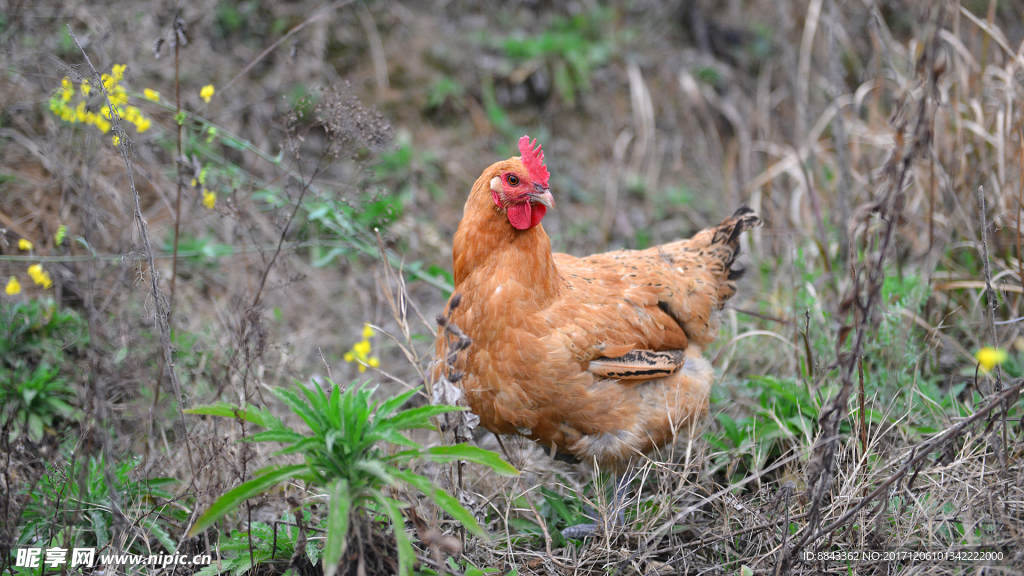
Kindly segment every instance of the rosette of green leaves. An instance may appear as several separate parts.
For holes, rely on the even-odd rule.
[[[401,510],[406,505],[383,492],[385,487],[403,485],[419,490],[472,533],[483,538],[488,536],[470,512],[460,505],[457,499],[434,485],[430,479],[412,471],[411,464],[418,460],[442,463],[461,460],[484,464],[500,475],[513,476],[519,473],[493,452],[464,444],[425,448],[409,439],[403,432],[414,429],[434,429],[429,418],[465,408],[441,405],[399,410],[418,390],[413,390],[378,403],[372,399],[374,389],[355,385],[344,391],[334,384],[329,396],[317,385],[301,388],[301,394],[284,388],[272,389],[273,393],[306,423],[310,430],[306,435],[292,430],[266,409],[243,408],[221,403],[192,409],[186,412],[243,419],[267,429],[245,439],[254,442],[279,442],[286,446],[276,454],[301,454],[306,458],[303,464],[266,467],[256,472],[254,478],[225,493],[197,520],[190,533],[197,534],[240,506],[245,500],[267,491],[285,481],[303,481],[323,489],[330,502],[327,520],[327,538],[323,555],[325,576],[333,576],[344,554],[352,521],[361,510],[370,509],[389,518],[393,525],[398,552],[399,574],[411,574],[415,556]],[[406,448],[390,454],[385,449],[386,443]]]

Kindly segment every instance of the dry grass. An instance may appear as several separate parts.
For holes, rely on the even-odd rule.
[[[50,456],[103,451],[111,462],[141,453],[143,477],[177,477],[170,531],[182,549],[209,550],[210,534],[187,540],[186,529],[212,500],[273,459],[263,448],[233,442],[254,432],[243,423],[183,417],[179,407],[219,400],[265,405],[268,387],[325,376],[341,383],[371,377],[387,394],[422,384],[432,355],[433,315],[442,310],[451,243],[466,191],[484,166],[511,151],[510,132],[542,136],[560,203],[544,222],[556,250],[582,254],[612,247],[640,247],[687,235],[748,202],[767,224],[751,234],[744,258],[750,272],[723,317],[712,419],[634,469],[626,525],[581,543],[563,543],[553,493],[575,514],[585,505],[612,515],[599,475],[551,460],[530,443],[477,432],[477,444],[505,453],[523,475],[510,481],[468,466],[436,466],[425,471],[460,498],[495,536],[489,542],[470,538],[432,506],[407,493],[423,562],[439,572],[469,573],[474,565],[523,574],[818,573],[1012,573],[1024,564],[1024,455],[1019,401],[1024,338],[1020,213],[1024,194],[1024,6],[1019,0],[929,3],[756,0],[747,3],[659,2],[577,7],[610,55],[596,63],[571,106],[535,75],[559,67],[557,56],[509,59],[497,41],[515,33],[541,34],[563,7],[399,3],[240,5],[212,2],[181,7],[187,44],[174,66],[175,6],[48,4],[4,4],[0,33],[0,278],[22,276],[23,294],[0,297],[0,308],[44,296],[81,313],[91,337],[67,372],[84,414],[35,440],[0,438],[4,525],[19,517]],[[63,38],[67,23],[100,73],[124,61],[131,89],[157,88],[164,102],[142,106],[155,126],[119,150],[94,128],[60,122],[46,107],[63,75],[77,81],[91,74],[79,50]],[[225,529],[278,520],[297,503],[318,499],[298,485],[250,501]],[[343,358],[366,322],[380,328],[372,343],[382,365],[364,375]],[[1008,351],[1007,363],[991,372],[979,371],[973,354],[985,345]],[[119,541],[148,540],[134,516],[113,523]],[[30,284],[23,269],[40,261],[55,280],[50,292]],[[175,68],[181,87],[186,157],[177,156]],[[201,205],[203,166],[219,195],[215,211]],[[387,529],[381,526],[378,571],[388,572]],[[442,77],[461,89],[430,105]],[[456,548],[440,535],[462,538],[458,569],[444,564]],[[0,531],[0,554],[16,546],[17,531]],[[395,219],[367,217],[397,197]],[[166,331],[161,292],[174,292]],[[198,95],[207,82],[219,90],[208,105]],[[423,443],[451,442],[445,433],[423,433]],[[52,236],[64,224],[70,240],[57,246]],[[16,246],[22,237],[35,244],[31,258]],[[387,156],[399,144],[408,156]]]

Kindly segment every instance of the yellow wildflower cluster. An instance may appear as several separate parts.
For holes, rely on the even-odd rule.
[[[45,289],[49,289],[52,285],[52,281],[48,273],[38,263],[29,267],[27,271],[29,275],[37,285],[41,285]]]
[[[49,105],[50,110],[63,120],[72,123],[81,123],[94,126],[106,134],[111,130],[111,108],[105,104],[100,108],[98,113],[87,110],[86,99],[93,90],[87,78],[81,83],[80,90],[83,98],[72,107],[72,101],[75,96],[75,87],[69,77],[64,77],[61,82],[61,86],[50,100]],[[137,107],[128,105],[129,99],[126,89],[120,84],[126,67],[123,63],[112,67],[112,74],[102,74],[101,79],[116,113],[124,120],[134,125],[137,132],[142,133],[149,129],[152,123]],[[159,94],[147,88],[145,92],[147,99],[159,100]]]
[[[372,347],[369,338],[374,335],[374,330],[369,324],[365,324],[362,333],[363,339],[354,345],[351,351],[347,352],[344,356],[345,362],[353,362],[358,361],[359,365],[358,369],[361,374],[366,371],[367,366],[378,368],[380,364],[378,357],[369,357]]]
[[[52,280],[49,274],[38,264],[28,267],[27,273],[31,277],[35,284],[43,286],[44,289],[49,289],[52,285]],[[22,287],[17,277],[12,276],[6,285],[5,292],[8,295],[16,295],[21,292]]]

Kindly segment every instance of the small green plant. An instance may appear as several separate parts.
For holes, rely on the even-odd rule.
[[[577,93],[590,91],[590,79],[593,69],[607,62],[614,47],[614,41],[606,27],[610,17],[607,10],[594,10],[575,15],[570,18],[557,17],[552,20],[548,29],[538,35],[510,37],[505,40],[502,46],[507,56],[518,63],[533,61],[549,67],[554,88],[563,102],[574,107]]]
[[[817,426],[816,422],[821,400],[813,397],[803,385],[770,377],[754,377],[745,383],[747,389],[757,394],[756,404],[751,405],[752,414],[735,419],[724,411],[716,416],[722,431],[706,432],[705,437],[710,444],[727,455],[727,460],[723,460],[720,464],[730,463],[727,467],[730,475],[763,469],[768,462],[783,455],[787,450],[812,443]],[[844,431],[848,431],[848,424],[844,422]]]
[[[89,343],[84,321],[73,311],[57,308],[50,299],[34,299],[4,307],[0,312],[0,429],[8,431],[12,438],[26,432],[33,441],[41,440],[46,429],[54,427],[58,417],[69,418],[76,414],[73,405],[75,395],[67,377],[73,370],[69,357]]]
[[[462,460],[480,463],[503,475],[518,475],[517,471],[492,452],[464,444],[424,448],[402,433],[408,429],[434,429],[429,418],[462,409],[451,406],[426,406],[405,410],[398,409],[418,391],[413,390],[378,403],[372,400],[374,389],[355,385],[344,391],[333,383],[329,397],[317,384],[302,388],[301,394],[282,388],[271,389],[274,394],[307,424],[311,432],[303,434],[293,431],[266,409],[241,408],[221,403],[187,410],[191,413],[243,419],[267,429],[248,438],[252,442],[277,442],[286,445],[278,454],[303,454],[303,464],[270,466],[257,472],[254,478],[225,493],[196,521],[190,535],[199,533],[237,508],[247,499],[267,491],[283,482],[300,480],[323,490],[329,505],[323,561],[325,576],[333,576],[349,545],[350,528],[354,522],[368,522],[367,511],[391,520],[398,552],[399,575],[411,574],[415,557],[401,510],[406,505],[388,494],[388,487],[414,488],[427,496],[469,531],[481,537],[487,536],[471,513],[461,506],[458,500],[435,486],[430,479],[412,471],[411,466],[418,461],[448,462]],[[405,449],[395,451],[385,449],[388,444]]]
[[[598,474],[589,482],[584,485],[579,494],[572,491],[563,495],[543,486],[539,486],[537,490],[544,499],[538,506],[538,513],[552,539],[552,545],[560,547],[567,545],[567,541],[560,532],[565,528],[576,525],[593,522],[597,513],[587,502],[603,505],[606,513],[614,506],[616,480],[607,474]],[[512,537],[515,541],[522,540],[542,540],[544,530],[534,521],[537,517],[528,515],[524,518],[510,518],[507,523],[520,534]],[[520,509],[527,510],[531,507],[524,494],[515,499],[515,506]],[[632,510],[625,510],[625,520],[627,524],[635,521],[636,517]],[[565,483],[563,479],[559,478],[560,482]]]
[[[222,555],[220,559],[196,572],[194,576],[214,576],[226,572],[234,575],[248,574],[254,566],[277,562],[283,565],[288,565],[300,543],[300,531],[293,521],[294,517],[290,514],[285,514],[282,520],[276,527],[263,522],[253,521],[248,532],[235,530],[217,544],[217,548]],[[319,560],[321,553],[320,540],[310,539],[305,540],[304,554],[314,566]],[[282,576],[296,576],[297,570],[293,567],[289,567]],[[304,515],[307,525],[311,519],[307,510]]]
[[[69,548],[88,546],[102,549],[110,544],[115,508],[131,522],[135,521],[170,553],[176,551],[176,543],[169,535],[169,520],[180,522],[186,519],[184,512],[168,503],[174,496],[162,488],[178,482],[172,478],[132,479],[132,473],[142,460],[128,457],[113,467],[113,486],[107,484],[104,455],[96,456],[48,465],[47,471],[33,489],[26,491],[29,500],[22,514],[22,526],[18,541],[21,546],[42,545]],[[127,547],[132,552],[149,554],[149,542],[136,539]],[[117,494],[121,502],[113,503],[110,494]]]
[[[389,151],[382,153],[373,168],[374,176],[372,181],[384,187],[395,200],[391,200],[392,204],[384,205],[389,209],[385,223],[395,219],[400,215],[403,208],[401,203],[417,195],[417,189],[424,188],[435,201],[446,197],[439,183],[441,179],[441,164],[436,154],[428,150],[422,150],[415,147],[409,134],[401,132],[396,139],[397,146]],[[374,204],[369,204],[364,207],[365,214],[361,218],[378,218],[382,210]],[[369,225],[376,225],[374,221],[360,220]]]
[[[447,106],[456,112],[465,109],[464,97],[465,93],[465,88],[454,79],[447,75],[443,75],[430,84],[427,90],[427,111],[439,110]]]

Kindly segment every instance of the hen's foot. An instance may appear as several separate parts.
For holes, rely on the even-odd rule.
[[[595,522],[593,523],[583,523],[568,527],[561,531],[563,538],[570,539],[581,540],[591,536],[596,536],[604,533],[605,522]],[[624,508],[620,503],[616,503],[617,512],[613,518],[608,519],[608,529],[623,526],[625,522]],[[590,507],[586,507],[585,511],[588,517],[596,519],[601,516]]]
[[[629,474],[625,474],[618,478],[615,495],[611,503],[612,509],[616,512],[612,518],[606,518],[606,522],[583,523],[568,527],[561,531],[563,538],[581,540],[587,537],[603,534],[606,524],[609,531],[613,528],[623,526],[625,522],[625,516],[624,512],[627,501],[626,497],[630,478]],[[587,517],[597,520],[603,516],[589,506],[585,506],[584,511]]]

